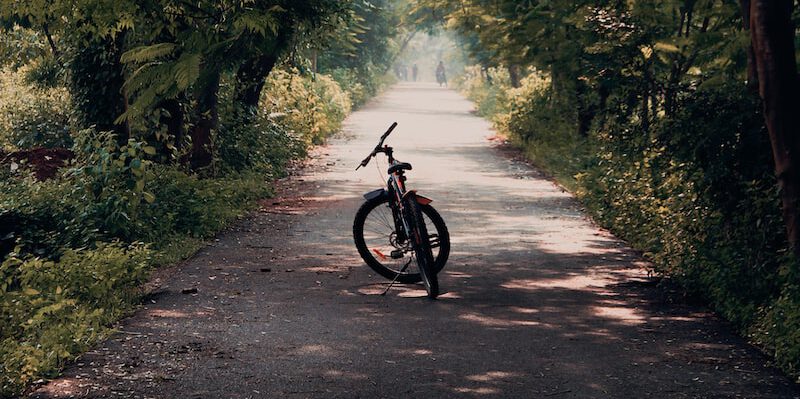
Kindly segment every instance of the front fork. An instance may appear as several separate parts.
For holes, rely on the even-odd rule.
[[[402,180],[389,179],[387,186],[388,190],[379,189],[365,194],[363,198],[370,200],[382,196],[386,196],[391,210],[397,242],[402,245],[408,240],[408,230],[410,226],[406,226],[406,222],[402,216],[403,212],[402,198],[397,192],[405,192]],[[423,196],[414,193],[417,201],[420,205],[426,205],[431,204],[432,200]],[[396,179],[402,178],[400,175]]]
[[[388,187],[390,188],[389,193],[389,205],[392,211],[393,219],[395,227],[396,238],[399,244],[405,243],[408,239],[408,233],[409,226],[406,226],[406,222],[402,216],[403,211],[402,199],[399,194],[392,181],[390,181]]]

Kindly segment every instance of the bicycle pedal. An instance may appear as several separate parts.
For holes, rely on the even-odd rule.
[[[390,255],[392,259],[402,259],[404,256],[404,251],[400,250],[393,250]]]

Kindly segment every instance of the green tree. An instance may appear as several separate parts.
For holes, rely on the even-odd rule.
[[[321,0],[299,2],[287,0],[262,1],[201,1],[192,3],[174,0],[154,0],[109,2],[97,0],[68,1],[64,0],[19,2],[4,0],[0,2],[0,17],[7,27],[17,25],[44,33],[61,55],[64,68],[68,71],[77,109],[85,123],[95,125],[98,129],[115,131],[121,141],[125,141],[138,126],[152,131],[152,120],[167,127],[171,141],[181,144],[186,126],[192,145],[188,158],[193,169],[205,168],[212,163],[212,137],[219,124],[220,84],[225,76],[235,76],[235,107],[245,109],[257,106],[266,76],[294,41],[295,35],[324,25],[324,21],[348,10],[349,2]]]

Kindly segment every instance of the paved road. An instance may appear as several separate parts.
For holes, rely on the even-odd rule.
[[[160,287],[146,302],[144,308],[122,324],[120,333],[73,364],[62,377],[39,390],[36,397],[239,398],[395,398],[403,397],[554,398],[730,397],[799,398],[798,387],[764,364],[766,360],[707,312],[681,304],[668,304],[645,273],[642,260],[625,245],[589,222],[571,197],[522,162],[513,160],[486,139],[492,134],[488,123],[470,113],[471,104],[452,91],[422,84],[400,84],[347,120],[345,136],[320,149],[316,161],[301,175],[284,182],[281,197],[265,202],[262,210],[219,237],[218,241],[162,278]],[[353,169],[392,120],[401,124],[390,140],[399,159],[413,163],[410,184],[432,198],[451,229],[453,248],[451,259],[440,279],[445,295],[437,301],[425,300],[422,286],[400,287],[385,297],[376,295],[386,284],[360,261],[350,238],[352,218],[360,202],[360,194],[380,186],[382,178],[374,167],[354,173]],[[181,294],[181,290],[197,287],[197,294]]]

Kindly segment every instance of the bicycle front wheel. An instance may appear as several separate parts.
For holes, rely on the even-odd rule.
[[[414,283],[423,281],[419,271],[411,264],[414,260],[415,255],[409,240],[405,238],[405,233],[397,231],[394,215],[387,198],[380,197],[365,202],[356,214],[353,227],[354,240],[359,253],[370,268],[383,277],[403,283]],[[450,240],[447,228],[443,220],[436,210],[429,205],[419,205],[428,235],[428,239],[434,260],[433,265],[436,273],[442,270],[448,260],[450,249]]]
[[[427,292],[428,297],[434,299],[439,295],[439,289],[437,271],[435,270],[434,259],[429,239],[429,235],[419,205],[413,192],[409,192],[403,202],[404,206],[406,223],[409,227],[409,241],[415,255],[415,259],[423,282]]]

